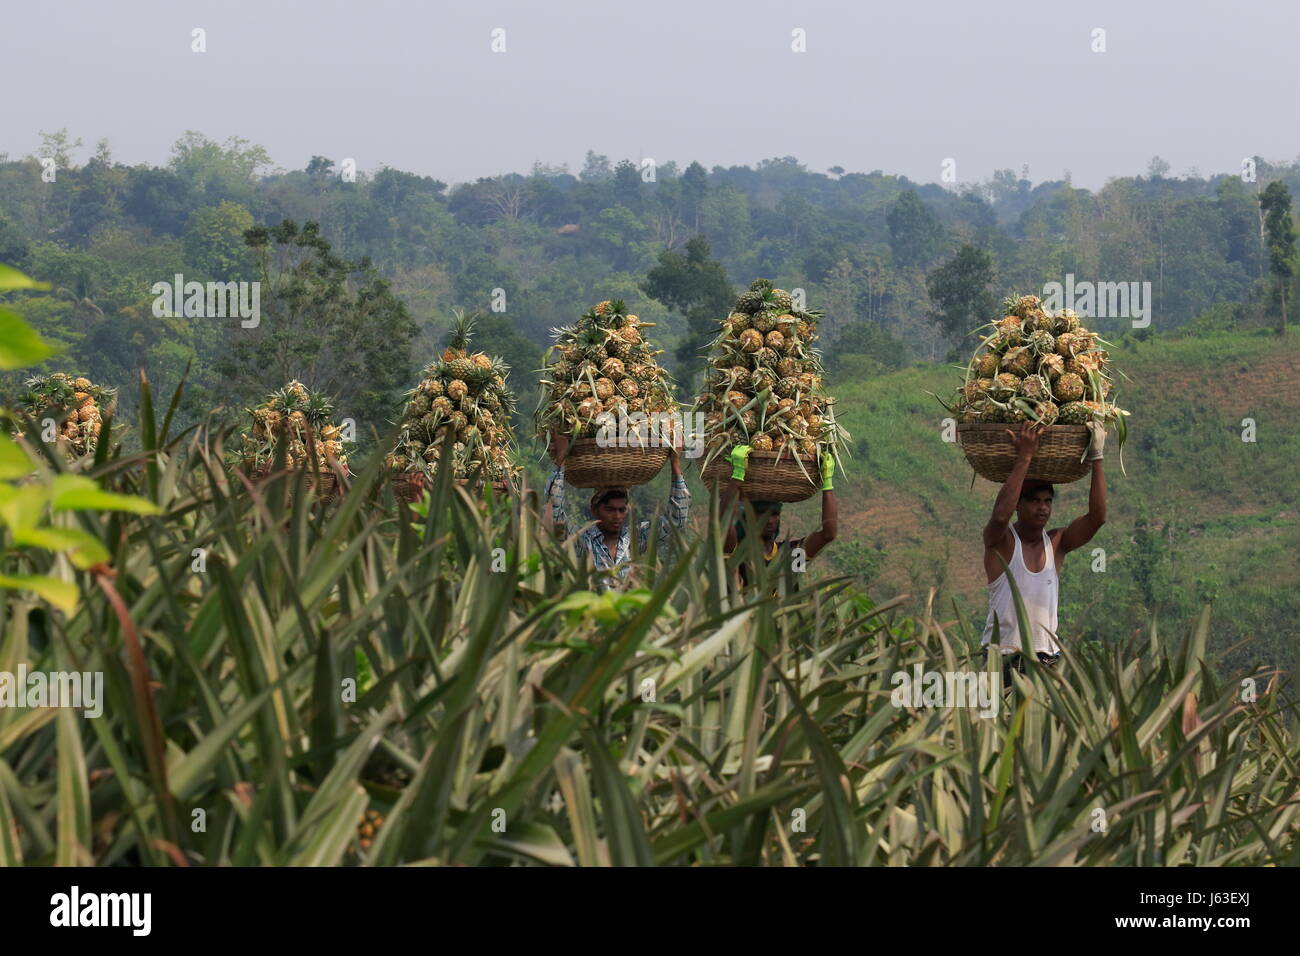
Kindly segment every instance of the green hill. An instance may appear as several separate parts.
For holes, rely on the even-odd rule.
[[[1151,605],[1170,626],[1196,612],[1205,598],[1215,600],[1216,626],[1210,649],[1228,666],[1263,663],[1294,668],[1300,660],[1295,641],[1300,603],[1300,479],[1300,343],[1264,332],[1220,332],[1139,340],[1133,333],[1111,338],[1113,364],[1129,377],[1117,387],[1118,403],[1132,411],[1121,475],[1118,448],[1108,446],[1109,521],[1090,546],[1105,549],[1105,572],[1093,571],[1091,554],[1078,551],[1067,560],[1062,583],[1062,633],[1068,638],[1109,638],[1130,632]],[[914,605],[924,604],[930,587],[937,587],[936,605],[981,626],[986,610],[980,535],[998,486],[976,478],[956,445],[943,441],[944,408],[926,391],[946,395],[961,377],[958,369],[919,365],[862,383],[833,382],[840,419],[852,436],[847,473],[836,482],[842,499],[841,536],[830,559],[841,568],[873,577],[871,590],[881,596],[908,592]],[[1086,511],[1087,480],[1059,488],[1053,527]],[[791,509],[792,526],[815,522],[814,504]],[[1255,420],[1256,441],[1241,440],[1245,418]]]

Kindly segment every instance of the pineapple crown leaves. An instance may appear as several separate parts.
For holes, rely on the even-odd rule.
[[[473,334],[477,313],[467,315],[461,310],[456,310],[453,314],[450,337],[448,347],[461,351],[467,351]]]

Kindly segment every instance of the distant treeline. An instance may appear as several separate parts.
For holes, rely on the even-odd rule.
[[[0,260],[52,284],[51,293],[22,300],[21,312],[70,352],[51,367],[74,367],[99,381],[128,384],[142,365],[164,389],[192,362],[192,412],[254,397],[260,376],[290,371],[300,351],[325,376],[336,358],[339,399],[377,420],[442,341],[452,308],[484,311],[477,346],[501,355],[515,368],[515,386],[527,397],[549,333],[601,299],[622,298],[657,328],[667,363],[685,375],[700,336],[699,307],[692,325],[682,302],[720,302],[716,281],[710,294],[647,284],[647,275],[698,235],[707,239],[707,257],[737,289],[758,275],[806,292],[809,306],[825,311],[823,347],[839,342],[830,364],[858,376],[966,348],[962,324],[1008,291],[1036,291],[1051,281],[1151,282],[1153,333],[1183,325],[1222,303],[1239,303],[1233,321],[1265,311],[1269,262],[1258,195],[1274,179],[1300,188],[1300,166],[1255,161],[1254,182],[1237,175],[1173,178],[1157,157],[1145,175],[1116,178],[1095,193],[1061,181],[1033,183],[1008,169],[979,184],[922,185],[882,172],[811,171],[789,156],[731,168],[611,160],[591,152],[579,173],[548,166],[456,185],[389,168],[366,174],[345,158],[314,157],[303,171],[275,171],[266,150],[238,138],[218,144],[193,131],[180,138],[165,166],[117,164],[106,141],[86,160],[80,143],[63,132],[45,135],[37,156],[0,161]],[[156,316],[151,286],[180,274],[188,281],[263,281],[262,306],[277,319],[251,331],[235,321]],[[342,331],[321,317],[352,309],[350,326]],[[962,294],[968,284],[970,302],[931,301]],[[330,270],[309,266],[332,256]]]

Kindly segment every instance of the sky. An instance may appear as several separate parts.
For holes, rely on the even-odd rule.
[[[6,6],[0,17],[7,35],[0,152],[16,158],[35,152],[42,132],[64,128],[83,140],[82,161],[107,137],[116,162],[165,164],[175,141],[190,128],[219,141],[235,135],[265,147],[278,167],[301,170],[315,153],[371,171],[387,165],[455,183],[507,172],[527,173],[536,160],[580,171],[587,149],[621,160],[752,166],[764,158],[795,156],[810,169],[903,174],[918,182],[976,183],[1007,167],[1037,182],[1069,175],[1074,185],[1097,189],[1113,176],[1141,174],[1157,153],[1170,164],[1170,175],[1237,173],[1245,156],[1287,162],[1300,155],[1300,125],[1293,120],[1300,18],[1294,0],[1071,2],[772,2],[752,0],[397,2],[393,0],[54,0]],[[195,28],[205,31],[206,53],[192,51]]]

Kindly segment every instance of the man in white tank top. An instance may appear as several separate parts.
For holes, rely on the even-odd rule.
[[[1026,422],[1016,431],[1008,429],[1016,449],[1015,463],[996,500],[990,520],[983,530],[984,563],[989,589],[989,612],[981,644],[998,646],[1002,654],[1004,687],[1010,684],[1010,668],[1014,666],[1023,671],[1020,653],[1031,648],[1041,663],[1055,664],[1061,650],[1057,640],[1057,617],[1060,569],[1065,555],[1087,544],[1106,521],[1106,494],[1102,463],[1106,432],[1103,424],[1089,423],[1091,438],[1087,453],[1092,469],[1088,512],[1065,527],[1048,530],[1055,490],[1049,482],[1024,480],[1043,434],[1041,424]],[[1022,600],[1031,634],[1028,648],[1022,643],[1014,599],[1002,562],[1008,565]]]

